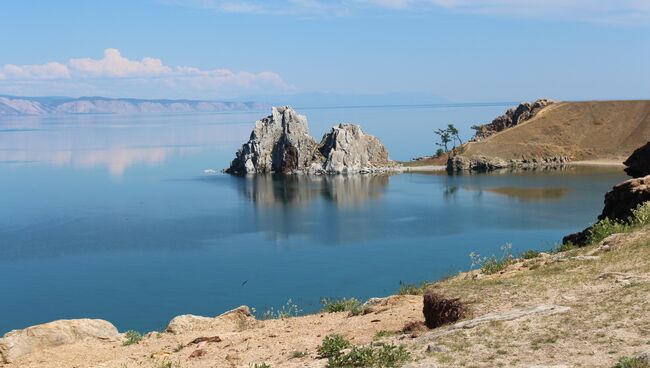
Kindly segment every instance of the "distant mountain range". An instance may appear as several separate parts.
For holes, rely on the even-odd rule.
[[[150,99],[91,97],[81,97],[77,98],[52,96],[42,97],[23,97],[0,94],[0,116],[15,115],[83,114],[118,114],[163,113],[217,112],[232,111],[255,111],[259,110],[270,111],[271,105],[289,105],[299,108],[335,108],[373,106],[384,106],[445,103],[449,101],[433,94],[421,93],[389,93],[367,94],[352,94],[317,92],[309,92],[285,95],[255,95],[245,96],[233,101],[196,100],[182,99],[175,100],[169,99]]]
[[[0,95],[0,116],[11,115],[37,115],[60,114],[126,114],[149,113],[175,113],[198,112],[246,111],[271,109],[269,104],[256,102],[232,102],[195,100],[139,99],[121,98],[87,97],[72,98],[68,97],[23,97]]]

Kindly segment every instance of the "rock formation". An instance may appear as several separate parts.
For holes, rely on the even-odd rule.
[[[636,209],[639,205],[650,200],[650,141],[649,143],[635,150],[631,156],[624,162],[627,167],[624,171],[634,179],[630,179],[616,185],[610,191],[605,194],[604,207],[601,213],[598,217],[598,220],[609,219],[623,222],[627,221],[632,214],[632,210]],[[591,226],[582,231],[568,235],[563,238],[563,243],[569,242],[580,245],[586,244],[591,230]],[[639,174],[643,177],[634,177]]]
[[[301,173],[318,174],[347,174],[381,172],[399,169],[399,165],[389,159],[385,148],[377,138],[364,133],[358,125],[348,124],[341,124],[332,128],[330,132],[324,135],[320,145],[309,135],[306,118],[296,113],[291,107],[284,107],[273,107],[271,115],[258,121],[249,139],[236,154],[235,158],[226,172],[233,174],[272,173],[295,174]]]
[[[555,157],[544,157],[525,159],[515,159],[505,160],[498,157],[474,156],[467,157],[459,155],[453,155],[449,157],[447,164],[447,170],[451,172],[468,171],[490,171],[502,169],[529,169],[540,168],[559,167],[569,162],[570,158],[561,156]]]
[[[249,139],[236,154],[235,158],[226,172],[234,174],[259,173],[291,173],[309,171],[312,163],[318,164],[322,160],[322,156],[318,150],[318,145],[308,132],[306,117],[298,114],[292,109],[288,107],[273,107],[271,115],[256,122],[255,127]]]
[[[634,178],[642,177],[650,175],[650,142],[641,147],[635,150],[632,154],[624,163],[626,166],[625,172],[630,176]]]
[[[526,102],[522,103],[515,108],[511,108],[506,111],[506,113],[496,118],[490,123],[474,127],[476,131],[473,141],[478,141],[504,130],[515,126],[531,118],[545,107],[553,103],[554,101],[547,99],[539,99],[532,103]]]
[[[90,339],[114,341],[118,341],[121,337],[117,329],[110,323],[104,320],[92,319],[78,319],[74,320],[60,320],[39,325],[32,326],[22,330],[14,330],[4,335],[0,342],[0,362],[9,363],[18,358],[36,351],[57,346],[71,344]]]
[[[607,218],[620,221],[626,221],[632,214],[632,210],[642,203],[650,200],[650,175],[647,176],[628,180],[614,186],[612,190],[606,193],[605,198],[605,205],[601,214],[598,218],[600,220]]]
[[[251,323],[255,321],[255,317],[251,314],[250,309],[246,306],[241,306],[237,308],[226,312],[214,318],[192,315],[183,315],[173,318],[168,325],[165,331],[171,333],[177,334],[195,330],[210,329],[217,329],[226,332],[232,332],[237,330],[238,326],[243,323]]]

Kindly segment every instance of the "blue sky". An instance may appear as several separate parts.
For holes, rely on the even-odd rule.
[[[254,1],[192,0],[33,1],[4,0],[0,6],[0,94],[31,95],[99,95],[115,97],[228,99],[246,96],[281,95],[308,92],[329,92],[345,94],[381,94],[399,92],[417,92],[439,96],[450,101],[514,101],[545,97],[568,100],[650,98],[650,0],[599,1],[595,0],[281,0]]]

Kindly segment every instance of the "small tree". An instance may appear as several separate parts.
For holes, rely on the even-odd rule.
[[[459,130],[453,125],[455,124],[448,124],[448,126],[447,131],[448,131],[450,136],[454,138],[454,140],[458,140],[458,141],[461,146],[463,143],[461,137],[460,139]]]
[[[444,155],[445,151],[441,148],[438,148],[436,151],[436,157],[440,157]]]
[[[446,129],[438,129],[433,132],[439,137],[440,141],[440,142],[436,143],[439,147],[444,147],[445,152],[449,151],[448,150],[448,145],[451,141],[452,140],[450,132]]]

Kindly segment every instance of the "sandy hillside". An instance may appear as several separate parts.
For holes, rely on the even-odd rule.
[[[482,141],[469,143],[462,155],[466,157],[477,156],[499,157],[506,160],[541,157],[568,157],[573,161],[596,160],[614,160],[621,162],[636,149],[650,140],[650,101],[612,101],[562,102],[553,104],[540,111],[535,117],[515,127],[496,134]]]
[[[402,327],[409,322],[422,321],[422,295],[406,295],[390,297],[375,305],[366,315],[351,316],[347,312],[321,313],[300,317],[259,321],[249,317],[234,314],[215,322],[201,322],[193,329],[178,332],[151,333],[135,344],[123,346],[122,341],[88,341],[41,350],[19,359],[3,368],[72,367],[158,368],[223,367],[252,367],[263,362],[272,367],[325,367],[328,359],[319,359],[317,349],[326,335],[334,333],[343,334],[353,345],[364,345],[373,341],[402,346],[411,353],[407,367],[610,367],[621,358],[650,350],[650,227],[632,233],[613,236],[596,245],[517,261],[499,273],[487,275],[475,270],[428,286],[446,296],[459,297],[468,303],[471,313],[462,323],[417,333],[401,333]],[[197,338],[215,338],[219,340],[194,343]]]

